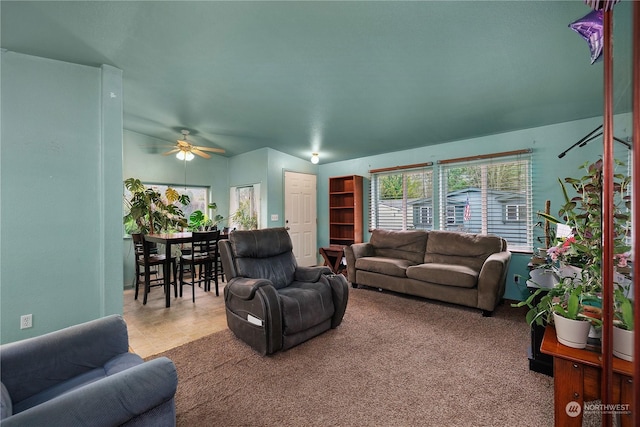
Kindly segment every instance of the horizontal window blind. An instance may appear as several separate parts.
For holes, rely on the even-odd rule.
[[[523,251],[531,251],[533,247],[531,156],[527,151],[516,155],[498,156],[475,160],[442,162],[439,167],[440,179],[440,229],[452,231],[499,235],[507,240],[510,250]]]
[[[385,172],[371,173],[371,198],[370,202],[371,212],[371,227],[392,230],[433,229],[434,220],[433,193],[433,169],[429,166],[412,169],[395,168],[391,171]]]

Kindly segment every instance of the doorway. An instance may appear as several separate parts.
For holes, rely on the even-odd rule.
[[[317,265],[317,215],[316,206],[317,200],[316,175],[285,171],[285,226],[287,227],[293,243],[293,252],[299,266],[310,266]]]

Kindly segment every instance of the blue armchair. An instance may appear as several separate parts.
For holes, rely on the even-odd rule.
[[[175,426],[175,406],[174,397],[177,386],[177,375],[175,365],[168,358],[159,358],[146,362],[139,356],[128,352],[128,337],[126,324],[121,316],[113,315],[33,338],[0,346],[0,370],[1,374],[0,395],[0,423],[2,427],[19,426]]]

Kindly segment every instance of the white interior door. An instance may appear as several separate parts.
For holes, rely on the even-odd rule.
[[[292,172],[285,172],[285,226],[287,227],[293,243],[293,251],[299,266],[312,266],[317,264],[317,246],[316,179],[315,175]]]

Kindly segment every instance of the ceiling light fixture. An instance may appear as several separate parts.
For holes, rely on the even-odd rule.
[[[319,162],[319,154],[317,153],[312,153],[311,159],[310,160],[312,164],[318,164]]]
[[[179,160],[183,160],[190,161],[195,158],[194,154],[189,151],[179,151],[176,155],[176,156]]]

